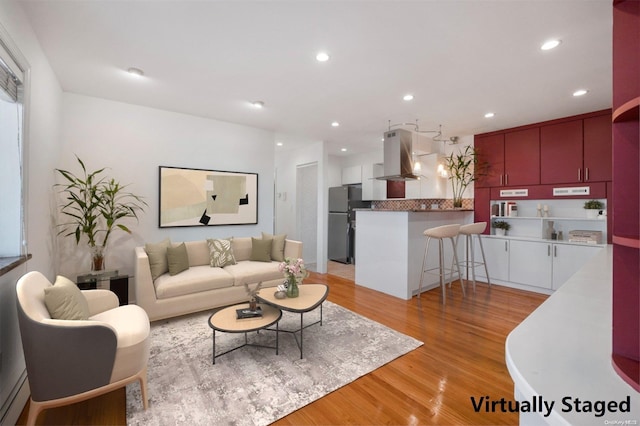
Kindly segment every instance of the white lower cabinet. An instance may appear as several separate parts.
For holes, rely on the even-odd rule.
[[[510,283],[540,288],[547,290],[556,290],[593,257],[603,247],[599,246],[577,245],[551,242],[508,239],[490,237],[482,239],[490,279],[499,281],[506,286]],[[484,267],[477,267],[476,272],[477,279],[486,280]],[[475,257],[481,260],[480,248],[475,238]]]
[[[552,288],[551,280],[552,272],[552,243],[516,240],[512,240],[510,243],[509,281],[516,283],[549,289]]]
[[[557,289],[563,284],[576,272],[580,269],[597,253],[603,248],[580,245],[553,244],[553,259],[552,286],[553,290]]]
[[[489,278],[504,281],[509,281],[509,240],[496,238],[482,238],[482,243],[484,250]],[[474,250],[474,254],[476,261],[481,261],[482,257],[481,250],[477,238],[474,238],[475,243]],[[486,279],[484,267],[480,266],[476,268],[476,277],[481,281]],[[460,238],[460,243],[464,248],[464,239]]]

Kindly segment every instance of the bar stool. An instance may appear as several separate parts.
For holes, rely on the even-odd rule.
[[[456,267],[461,284],[463,295],[465,295],[465,290],[459,266],[457,254],[457,246],[456,241],[459,234],[460,224],[446,225],[427,229],[423,233],[427,238],[425,248],[425,252],[422,264],[422,269],[418,293],[418,302],[422,292],[422,288],[425,272],[432,273],[428,271],[438,270],[439,279],[442,292],[442,303],[446,304],[446,298],[445,275],[447,270],[449,270],[449,284],[451,285],[453,276],[454,266]],[[433,238],[438,241],[439,255],[439,267],[425,269],[426,265],[430,242]],[[453,248],[453,256],[451,268],[445,269],[444,264],[444,246],[443,242],[446,238],[450,240]]]
[[[462,264],[466,269],[466,280],[468,283],[469,273],[469,267],[471,267],[472,278],[473,282],[473,289],[475,293],[476,282],[475,273],[475,268],[483,264],[487,278],[487,282],[491,287],[491,284],[488,271],[482,242],[481,235],[485,230],[488,222],[478,222],[473,224],[462,225],[459,230],[459,235],[464,235],[465,237],[466,257]],[[482,257],[482,261],[475,261],[473,238],[476,234],[481,251]],[[470,255],[470,261],[469,258],[469,253]]]

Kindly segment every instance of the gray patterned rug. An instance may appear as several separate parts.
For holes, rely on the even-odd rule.
[[[212,364],[212,332],[207,323],[210,313],[206,312],[154,323],[151,329],[151,353],[148,365],[148,380],[149,410],[143,411],[138,383],[127,386],[127,423],[145,425],[266,425],[310,403],[422,345],[419,341],[327,301],[324,305],[323,325],[313,325],[304,331],[304,359],[300,359],[299,350],[291,333],[280,333],[279,356],[273,349],[245,347],[221,356]],[[244,334],[217,333],[216,338],[216,352],[220,353],[242,343]],[[299,324],[299,315],[284,312],[280,325],[281,329],[296,329]],[[260,339],[266,345],[273,344],[275,333],[267,331],[249,335],[250,340]],[[305,315],[305,324],[317,321],[320,313],[319,309]]]

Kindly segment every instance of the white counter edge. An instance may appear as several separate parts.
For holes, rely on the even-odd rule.
[[[608,246],[573,276],[508,335],[505,345],[506,363],[515,385],[516,399],[529,400],[538,395],[550,401],[556,401],[550,417],[521,416],[521,424],[547,422],[551,424],[605,424],[605,420],[633,420],[640,424],[640,394],[620,378],[613,368],[611,361],[612,287],[612,247]],[[561,412],[561,401],[563,396],[574,396],[586,401],[620,401],[629,396],[631,400],[631,413],[608,413],[601,417],[595,417],[593,413]]]

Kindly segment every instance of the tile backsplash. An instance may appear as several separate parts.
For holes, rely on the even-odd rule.
[[[453,199],[404,199],[402,200],[388,200],[372,201],[372,208],[383,210],[397,210],[401,211],[410,210],[421,210],[424,204],[427,210],[430,210],[433,204],[437,204],[439,209],[453,209]],[[462,208],[465,209],[474,209],[474,198],[467,199],[463,199]]]

